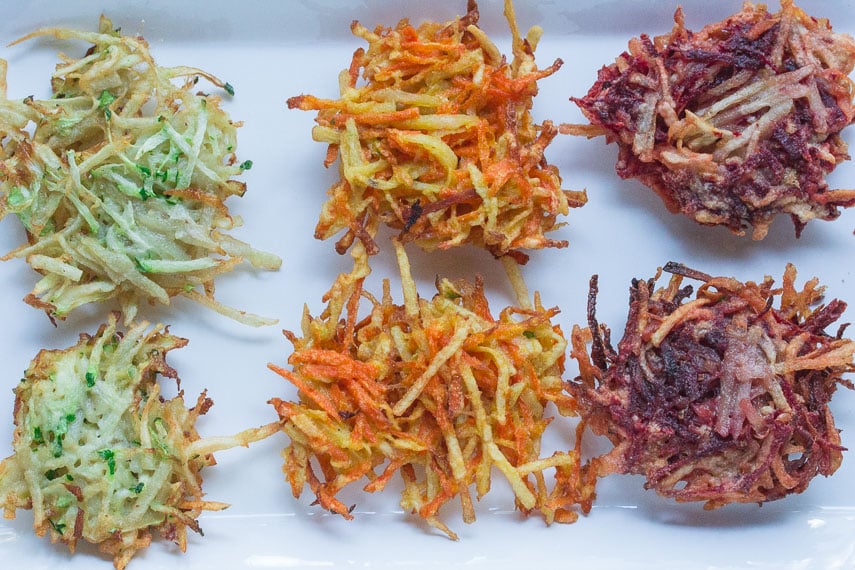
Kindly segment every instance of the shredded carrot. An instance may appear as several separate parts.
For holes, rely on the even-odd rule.
[[[562,451],[541,459],[540,439],[550,421],[545,406],[552,401],[563,416],[575,413],[575,403],[564,390],[563,376],[566,344],[561,328],[551,322],[559,310],[543,308],[537,295],[528,309],[510,307],[493,317],[481,282],[439,280],[433,300],[419,298],[402,245],[396,240],[405,304],[394,305],[386,281],[381,301],[362,291],[367,256],[361,246],[354,249],[357,264],[353,272],[341,275],[325,298],[329,305],[320,317],[305,316],[302,337],[286,332],[294,347],[290,371],[271,364],[270,368],[298,388],[299,402],[271,399],[292,442],[284,451],[284,471],[296,497],[308,485],[321,507],[351,519],[351,509],[335,495],[356,480],[366,479],[364,491],[381,491],[397,471],[405,482],[401,505],[453,538],[457,537],[438,515],[444,504],[458,497],[466,523],[476,520],[470,486],[478,498],[489,491],[492,466],[506,478],[514,492],[516,507],[525,512],[540,511],[548,522],[573,522],[580,511],[590,509],[595,479],[583,472],[578,450]],[[371,301],[370,314],[356,321],[360,299]],[[552,490],[545,484],[544,471],[555,468],[556,482]]]
[[[560,227],[557,218],[586,203],[585,191],[564,191],[557,169],[546,162],[543,152],[559,131],[550,121],[535,125],[530,112],[538,80],[551,75],[563,65],[560,59],[545,69],[535,67],[534,52],[541,30],[534,27],[524,39],[520,37],[509,0],[505,9],[513,37],[513,60],[508,62],[477,24],[479,15],[476,3],[470,0],[467,15],[446,23],[427,22],[415,27],[404,19],[394,28],[378,27],[372,32],[355,21],[351,31],[369,44],[355,51],[349,70],[342,72],[340,100],[301,95],[288,99],[289,108],[318,111],[313,139],[330,144],[325,163],[328,167],[338,156],[341,179],[332,186],[314,235],[323,240],[344,232],[336,247],[342,254],[358,239],[371,254],[377,251],[373,239],[381,222],[399,231],[399,239],[433,251],[472,242],[499,257],[510,253],[524,261],[522,250],[566,246],[568,242],[549,239],[545,234]]]

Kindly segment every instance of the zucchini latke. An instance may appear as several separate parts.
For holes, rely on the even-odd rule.
[[[258,251],[228,234],[242,222],[229,214],[225,199],[245,194],[245,184],[232,178],[251,166],[251,161],[236,162],[236,125],[222,109],[220,97],[199,92],[196,83],[201,76],[232,94],[234,88],[198,68],[157,66],[143,38],[120,35],[103,16],[97,33],[55,28],[41,29],[18,41],[43,36],[93,43],[81,58],[62,57],[51,79],[53,96],[47,100],[6,98],[5,64],[0,79],[0,219],[14,213],[26,229],[28,242],[2,259],[22,258],[43,275],[25,301],[46,311],[52,319],[63,319],[79,305],[116,298],[128,325],[143,302],[169,303],[171,297],[181,294],[242,322],[257,325],[275,322],[226,307],[213,297],[214,278],[246,260],[259,269],[276,270],[282,261],[276,256]]]
[[[169,334],[165,328],[136,324],[123,334],[117,330],[118,315],[113,314],[94,336],[83,334],[76,345],[64,350],[42,350],[32,362],[15,390],[13,455],[0,462],[0,502],[6,518],[14,518],[16,509],[33,509],[35,534],[49,534],[52,541],[65,543],[73,552],[79,540],[98,545],[100,550],[113,556],[116,568],[121,570],[137,551],[150,545],[153,530],[185,550],[188,528],[200,533],[197,517],[205,510],[221,510],[229,505],[203,500],[201,469],[216,464],[212,452],[261,439],[279,430],[278,423],[247,430],[234,436],[201,439],[195,427],[197,418],[208,411],[213,402],[203,392],[190,408],[185,407],[182,390],[172,399],[162,397],[157,376],[177,378],[176,372],[164,362],[168,352],[187,344],[187,340]]]

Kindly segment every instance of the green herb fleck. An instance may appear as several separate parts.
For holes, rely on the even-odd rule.
[[[53,457],[57,458],[62,456],[63,450],[63,445],[64,433],[56,433],[54,438],[52,442],[52,451]]]
[[[235,92],[234,88],[230,83],[226,82],[224,85],[224,89],[229,95],[234,96]]]
[[[108,106],[113,103],[117,99],[111,92],[107,90],[103,90],[100,95],[98,100],[99,102],[99,109],[104,110],[105,117],[109,120],[111,117],[111,111]]]
[[[33,439],[36,444],[44,444],[45,442],[41,428],[38,426],[36,426],[33,431]]]
[[[114,452],[109,449],[105,449],[97,452],[101,458],[106,460],[109,472],[110,475],[114,475],[116,466]]]
[[[251,169],[253,165],[253,161],[251,160],[247,160],[242,163],[239,166],[240,169],[245,171]]]
[[[66,525],[65,523],[56,523],[52,520],[48,518],[48,521],[55,532],[56,532],[61,535],[62,535]]]
[[[47,471],[44,474],[47,479],[51,481],[55,479],[60,476],[59,471],[55,469],[51,469]]]
[[[144,487],[144,482],[140,482],[134,487],[129,488],[129,490],[137,494],[141,493]]]
[[[95,384],[96,375],[95,372],[89,371],[87,371],[85,375],[85,379],[86,381],[87,387],[93,387]]]
[[[65,476],[66,480],[71,481],[75,480],[74,479],[72,475],[68,473]]]
[[[536,334],[534,332],[529,330],[526,330],[522,332],[523,336],[529,339],[533,339],[536,338]]]

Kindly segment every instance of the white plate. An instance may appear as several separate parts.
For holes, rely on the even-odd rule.
[[[189,395],[207,387],[216,404],[199,425],[203,435],[227,434],[275,419],[269,397],[294,397],[293,389],[266,368],[267,361],[284,364],[291,348],[278,331],[297,328],[304,302],[316,312],[322,307],[320,296],[350,261],[311,237],[320,206],[336,172],[322,169],[325,148],[309,139],[314,114],[286,110],[285,98],[304,92],[334,98],[338,75],[361,42],[349,35],[349,21],[392,24],[404,16],[445,20],[465,10],[464,0],[425,2],[307,0],[301,3],[136,1],[123,3],[41,0],[0,6],[0,44],[43,25],[68,25],[93,30],[102,9],[126,32],[146,36],[159,63],[199,66],[234,84],[237,95],[224,105],[234,118],[246,122],[240,133],[239,158],[255,161],[245,178],[250,192],[229,204],[247,222],[237,235],[285,258],[279,273],[240,272],[219,280],[218,297],[228,304],[280,319],[280,326],[259,330],[243,327],[184,301],[146,311],[147,319],[171,323],[173,333],[190,338],[190,346],[169,356]],[[191,536],[186,555],[161,540],[135,557],[129,568],[483,567],[488,568],[540,567],[697,569],[704,568],[855,568],[855,469],[849,456],[834,477],[815,480],[804,494],[763,506],[737,505],[706,513],[698,505],[676,505],[644,491],[637,477],[611,477],[601,483],[595,509],[576,524],[547,527],[536,517],[525,520],[512,511],[509,491],[500,484],[477,506],[477,523],[465,526],[451,508],[443,515],[462,540],[453,543],[399,510],[395,488],[377,496],[347,495],[357,507],[352,523],[319,511],[308,493],[295,501],[281,476],[279,452],[286,440],[279,435],[250,448],[218,453],[219,465],[204,471],[207,498],[233,504],[227,512],[202,516],[203,536]],[[563,308],[558,320],[568,332],[573,323],[583,323],[588,278],[600,274],[600,318],[621,332],[631,278],[648,276],[669,259],[709,272],[751,279],[781,275],[787,261],[796,263],[802,280],[818,275],[830,296],[855,301],[852,271],[855,211],[847,211],[834,223],[812,222],[798,241],[787,218],[778,220],[760,244],[666,213],[658,198],[634,181],[621,181],[614,172],[615,149],[602,141],[560,137],[547,154],[561,170],[566,188],[588,188],[590,204],[572,212],[557,237],[571,240],[569,249],[534,253],[524,273],[530,287],[541,291],[545,304]],[[555,76],[542,81],[534,114],[562,123],[583,120],[567,97],[584,95],[599,67],[612,61],[633,35],[669,31],[675,4],[640,0],[579,0],[571,9],[558,2],[517,1],[521,28],[540,23],[546,31],[537,55],[543,67],[559,56],[566,64]],[[0,313],[4,327],[0,359],[0,457],[11,453],[12,389],[40,347],[69,347],[81,331],[94,331],[105,316],[105,306],[82,311],[54,329],[43,314],[21,303],[36,276],[21,260],[0,265]],[[110,568],[109,559],[83,546],[76,555],[31,534],[32,514],[20,510],[15,521],[0,521],[0,557],[2,568]],[[430,295],[435,274],[472,278],[477,271],[485,275],[495,306],[510,304],[512,296],[501,268],[487,254],[468,248],[428,255],[409,249],[422,295]],[[41,40],[0,51],[9,62],[9,96],[48,96],[48,77],[60,49],[77,55],[87,46]],[[684,2],[688,27],[695,28],[740,9],[739,0],[715,3],[695,0]],[[851,1],[803,3],[811,14],[831,17],[836,30],[855,32],[855,14]],[[482,24],[506,52],[508,35],[498,0],[481,2]],[[852,436],[854,394],[842,389],[833,405],[845,444],[855,446]],[[22,227],[11,217],[0,224],[0,251],[7,251],[23,241]],[[369,287],[378,290],[380,277],[396,275],[388,247],[374,262]],[[563,421],[549,436],[549,446],[571,447],[574,421]],[[847,162],[830,177],[832,186],[852,188],[855,166]],[[852,308],[842,321],[855,320]]]

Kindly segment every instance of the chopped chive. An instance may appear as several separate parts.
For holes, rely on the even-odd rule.
[[[56,532],[61,535],[62,535],[66,525],[65,523],[56,523],[52,520],[48,518],[48,521],[55,532]]]
[[[56,433],[54,438],[52,442],[52,451],[53,457],[57,458],[62,456],[63,450],[63,444],[64,434],[60,433]]]
[[[110,91],[105,89],[101,93],[99,97],[99,108],[103,110],[116,100],[116,98]]]
[[[536,338],[536,334],[534,332],[529,330],[526,330],[522,332],[523,336],[529,339],[533,339]]]
[[[234,88],[230,83],[226,82],[224,85],[224,89],[229,95],[234,96],[235,92]]]
[[[253,165],[253,161],[251,160],[247,160],[243,162],[239,165],[240,169],[245,171],[251,169]]]
[[[107,90],[103,90],[100,95],[98,100],[99,102],[99,108],[104,112],[105,116],[108,120],[111,118],[111,111],[108,106],[113,103],[117,99],[111,92]]]
[[[141,493],[144,487],[144,482],[140,482],[134,487],[129,488],[129,490],[137,494]]]
[[[106,460],[109,472],[110,475],[114,475],[116,466],[114,452],[109,449],[105,449],[97,452],[101,458]]]

